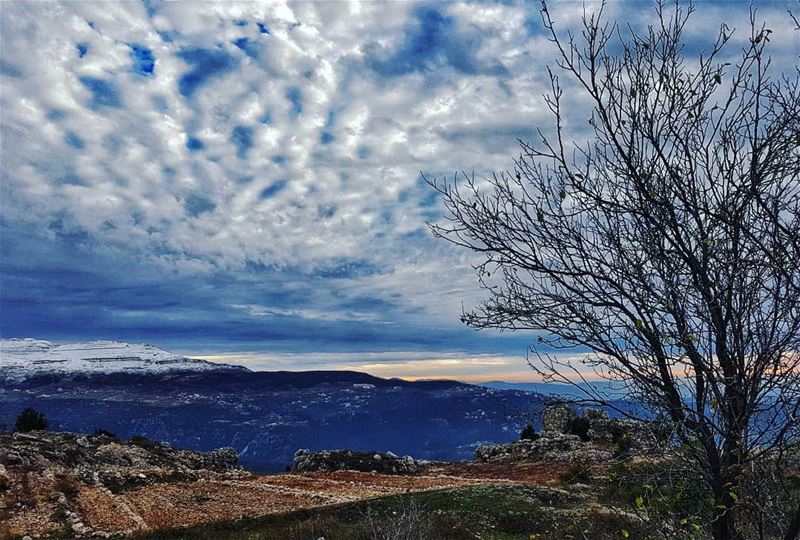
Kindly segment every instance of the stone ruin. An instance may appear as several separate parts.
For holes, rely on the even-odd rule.
[[[480,461],[529,460],[595,463],[610,461],[614,457],[613,446],[624,439],[631,450],[654,447],[654,436],[644,423],[631,420],[612,418],[602,409],[585,408],[581,414],[567,404],[555,404],[546,407],[542,413],[542,430],[539,437],[533,440],[521,440],[508,444],[485,445],[476,448],[476,459]],[[585,440],[575,433],[575,427],[579,421],[585,429]]]
[[[605,410],[594,408],[585,408],[581,414],[567,404],[555,404],[545,408],[542,415],[543,426],[542,435],[557,433],[566,434],[572,433],[571,427],[578,421],[582,419],[587,427],[586,436],[589,441],[597,443],[609,443],[618,441],[622,437],[627,437],[632,440],[633,445],[643,447],[652,442],[652,435],[645,424],[635,420],[615,418],[610,417]]]
[[[573,408],[564,404],[559,404],[555,405],[551,405],[545,408],[542,413],[542,431],[549,433],[569,433],[568,429],[571,423],[579,416]]]

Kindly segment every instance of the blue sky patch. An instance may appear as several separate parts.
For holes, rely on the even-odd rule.
[[[175,41],[180,35],[180,33],[176,31],[157,31],[157,33],[162,40],[166,43],[171,43]]]
[[[77,43],[76,47],[78,52],[79,58],[82,58],[87,54],[88,50],[88,44],[86,43]]]
[[[325,131],[321,133],[320,137],[320,141],[323,145],[327,145],[332,143],[335,139],[334,135],[328,131]]]
[[[484,66],[476,59],[481,43],[479,35],[465,35],[457,29],[453,18],[445,15],[438,8],[427,6],[420,6],[413,11],[414,21],[405,28],[403,42],[395,51],[388,53],[375,43],[368,45],[366,59],[367,65],[378,74],[387,77],[396,77],[415,72],[429,72],[448,65],[460,73],[467,75],[484,74],[502,75],[508,72],[499,62]]]
[[[130,45],[131,50],[130,54],[133,61],[133,71],[141,75],[148,76],[153,74],[155,66],[155,58],[151,49],[137,44]]]
[[[235,40],[233,42],[234,45],[241,50],[248,56],[254,59],[258,59],[260,55],[261,49],[261,44],[258,42],[246,37],[242,37]]]
[[[303,109],[303,102],[302,95],[299,88],[295,87],[291,87],[287,90],[286,95],[287,99],[292,103],[291,112],[294,117],[298,117],[302,113]]]
[[[273,197],[280,192],[287,186],[288,182],[284,180],[279,180],[274,182],[270,185],[263,189],[259,197],[263,200],[269,199]]]
[[[204,213],[212,211],[216,209],[216,204],[209,199],[195,194],[189,194],[184,201],[184,207],[188,215],[192,217],[196,217]]]
[[[22,77],[23,73],[21,69],[14,65],[0,58],[0,75],[17,78]]]
[[[67,117],[64,111],[56,109],[52,109],[47,112],[46,116],[48,120],[55,122],[59,121]]]
[[[56,184],[61,185],[66,185],[86,187],[88,184],[85,179],[84,179],[75,173],[70,171],[60,177],[56,180]]]
[[[147,16],[151,18],[155,16],[157,12],[157,6],[155,0],[142,0],[144,6],[146,10]]]
[[[324,219],[329,219],[333,217],[338,209],[337,205],[331,203],[318,205],[317,210],[317,214],[319,218]]]
[[[324,266],[314,271],[312,275],[328,279],[352,279],[358,277],[373,275],[380,272],[380,268],[375,264],[369,261],[363,260],[334,259]],[[355,305],[349,306],[352,308],[360,308],[364,307],[357,298]]]
[[[65,133],[64,139],[66,143],[74,148],[79,149],[85,149],[85,143],[83,139],[75,133],[71,131]]]
[[[195,93],[212,79],[234,69],[237,64],[235,59],[221,48],[214,49],[190,48],[181,51],[177,56],[194,68],[179,79],[179,93],[186,98],[192,98]]]
[[[245,159],[249,150],[253,147],[253,128],[244,126],[236,126],[232,132],[230,140],[237,150],[237,156],[241,159]]]
[[[191,151],[197,151],[201,150],[205,147],[203,143],[200,139],[194,137],[187,137],[186,147]]]
[[[120,92],[113,82],[99,78],[84,76],[79,79],[82,84],[91,94],[91,107],[95,109],[105,107],[118,108],[122,106],[122,102]]]

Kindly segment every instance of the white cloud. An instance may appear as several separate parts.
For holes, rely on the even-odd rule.
[[[544,65],[553,57],[553,47],[537,27],[540,14],[526,5],[432,4],[453,25],[444,27],[461,46],[465,64],[487,68],[473,70],[433,57],[397,75],[381,75],[369,67],[370,54],[412,53],[427,44],[412,42],[421,25],[416,3],[354,2],[246,2],[158,3],[151,6],[130,2],[4,3],[2,13],[2,60],[10,67],[2,77],[2,185],[4,220],[54,238],[67,232],[89,240],[95,256],[125,257],[144,267],[193,275],[241,272],[247,263],[305,269],[310,275],[339,261],[357,261],[375,269],[337,282],[335,290],[340,301],[366,296],[394,304],[405,321],[456,325],[462,302],[469,307],[480,299],[470,267],[471,257],[431,238],[423,224],[440,210],[419,181],[419,171],[441,176],[464,170],[483,174],[510,166],[518,138],[550,123],[540,96],[548,89]],[[272,313],[324,320],[375,318],[359,310],[337,310],[335,301],[313,306],[271,306]],[[697,8],[700,27],[717,24],[734,10],[739,21],[747,11],[703,4]],[[156,61],[152,76],[133,72],[132,44],[149,48]],[[569,26],[578,25],[583,9],[579,3],[557,3],[552,11],[556,22]],[[797,56],[797,32],[775,49],[784,62]],[[649,16],[610,2],[608,16],[635,15],[639,23]],[[103,100],[82,77],[103,81],[112,92]],[[208,51],[205,60],[190,56],[196,48]],[[774,19],[780,10],[770,4],[768,15]],[[236,148],[250,136],[252,148]],[[187,148],[191,137],[203,148]],[[257,314],[256,302],[244,310]]]

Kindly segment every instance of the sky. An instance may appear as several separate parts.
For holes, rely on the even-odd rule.
[[[421,177],[449,177],[460,170],[482,175],[511,168],[519,143],[552,124],[542,99],[554,53],[534,3],[285,2],[0,2],[0,336],[61,340],[113,339],[152,343],[177,353],[264,369],[356,369],[382,376],[445,377],[466,380],[534,380],[524,358],[533,335],[473,331],[460,325],[459,315],[483,299],[472,266],[477,258],[431,236],[425,222],[443,219],[442,204]],[[687,32],[688,52],[707,48],[721,22],[741,30],[735,39],[745,39],[748,3],[700,2]],[[794,66],[800,46],[785,11],[792,2],[758,2],[759,14],[773,30],[773,51],[778,65]],[[605,14],[639,28],[653,17],[650,2],[610,2]],[[584,4],[560,1],[552,6],[553,19],[564,30],[577,28]],[[567,97],[572,99],[570,133],[580,139],[582,100],[567,84]]]

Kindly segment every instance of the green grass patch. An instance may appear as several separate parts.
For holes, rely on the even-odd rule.
[[[298,511],[287,514],[209,524],[189,529],[168,530],[137,536],[139,540],[304,540],[323,537],[327,540],[381,540],[385,538],[408,540],[438,539],[443,540],[529,540],[532,534],[552,540],[589,538],[601,540],[622,538],[621,529],[628,531],[631,538],[647,538],[642,531],[616,516],[600,515],[586,510],[585,503],[563,491],[533,486],[472,486],[456,489],[389,496],[356,503]]]

